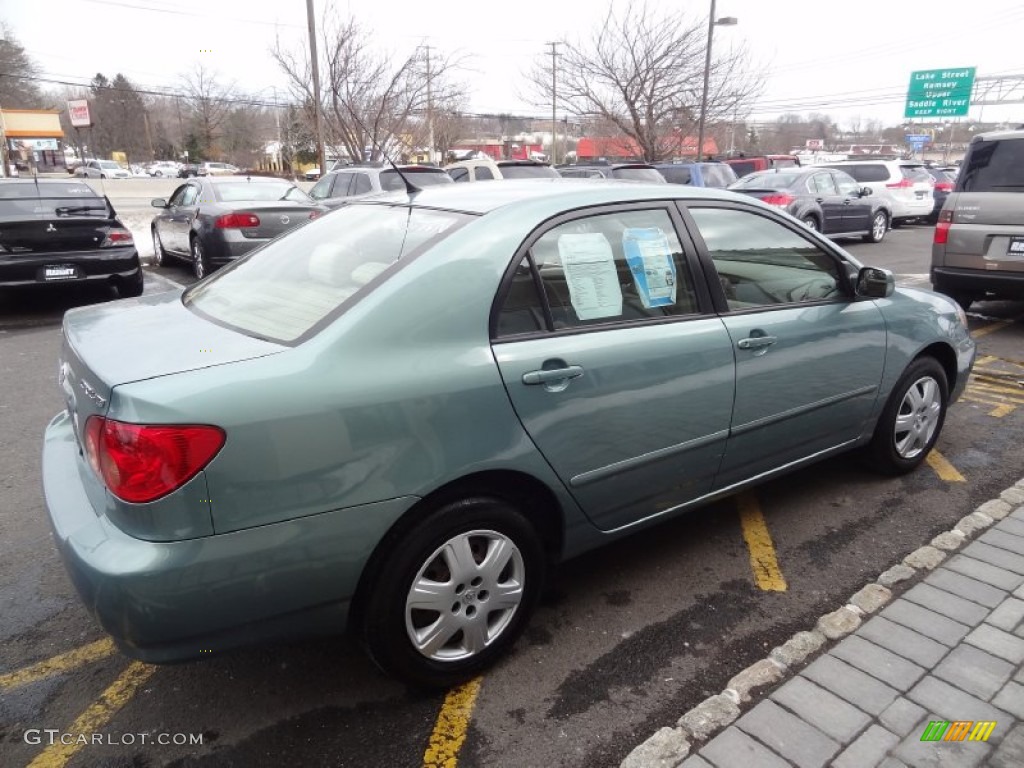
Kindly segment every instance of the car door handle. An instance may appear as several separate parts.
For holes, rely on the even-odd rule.
[[[747,350],[752,349],[758,349],[765,348],[773,344],[777,341],[777,337],[771,336],[757,336],[740,339],[737,343],[738,348]]]
[[[822,197],[818,197],[814,199],[816,200],[815,201],[820,204],[824,202],[824,198]]]
[[[527,372],[523,374],[522,380],[525,385],[535,385],[552,383],[581,377],[584,373],[584,369],[579,366],[572,365],[563,368],[549,369],[545,369]]]

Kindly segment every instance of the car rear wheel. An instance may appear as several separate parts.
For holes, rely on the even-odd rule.
[[[401,537],[375,569],[376,575],[366,587],[366,605],[361,629],[363,640],[371,657],[386,672],[416,686],[431,688],[450,687],[471,678],[500,657],[521,633],[539,597],[544,568],[544,557],[540,541],[532,526],[518,510],[502,500],[478,496],[444,505],[425,517]]]
[[[897,475],[913,471],[925,458],[937,440],[944,422],[948,400],[948,384],[944,368],[932,357],[921,357],[911,363],[896,384],[877,424],[873,438],[868,447],[868,459],[876,469],[886,474]]]
[[[871,223],[871,228],[868,234],[864,235],[863,241],[873,243],[880,243],[884,238],[888,228],[888,217],[884,211],[879,211],[874,214]]]
[[[813,216],[808,215],[810,216],[806,216],[802,219],[802,223],[808,228],[814,231],[819,231],[820,229],[817,219]]]
[[[191,243],[191,249],[193,273],[197,280],[201,280],[209,274],[209,261],[204,247],[201,240],[198,236],[193,236]]]

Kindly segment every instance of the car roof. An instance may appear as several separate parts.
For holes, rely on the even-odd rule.
[[[526,180],[505,180],[491,184],[454,184],[428,187],[416,194],[411,201],[412,206],[458,211],[476,214],[485,214],[507,206],[514,206],[520,203],[541,202],[550,204],[553,214],[565,209],[622,202],[675,199],[712,199],[750,202],[748,197],[725,191],[676,185],[652,184],[604,179],[543,178]],[[408,198],[396,192],[385,200],[381,199],[351,204],[408,204]]]
[[[276,182],[290,184],[294,183],[289,180],[276,177],[258,176],[250,176],[242,174],[231,174],[233,175],[213,176],[206,176],[198,180],[217,185],[225,183],[236,183],[241,181],[245,181],[253,183],[259,183]]]

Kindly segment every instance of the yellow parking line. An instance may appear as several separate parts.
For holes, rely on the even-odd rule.
[[[756,497],[751,492],[742,492],[736,497],[742,531],[747,546],[756,584],[761,589],[767,591],[786,591],[788,587],[778,565],[774,546],[761,509]]]
[[[975,339],[989,334],[1012,324],[1021,318],[1021,316],[1011,318],[997,321],[988,325],[977,329],[971,332],[972,337]]]
[[[449,691],[439,713],[426,750],[423,757],[423,768],[456,768],[460,750],[465,740],[468,726],[483,678],[478,677]]]
[[[1003,418],[1017,408],[1016,406],[1011,404],[1000,404],[987,414],[997,418]]]
[[[82,734],[90,736],[101,731],[110,720],[132,697],[140,686],[144,684],[155,671],[157,667],[133,661],[124,671],[100,696],[98,700],[87,708],[63,733],[75,736]],[[69,745],[57,741],[50,745],[29,764],[28,768],[62,768],[85,745],[84,741],[71,737]]]
[[[55,675],[60,674],[109,656],[115,653],[116,649],[110,638],[105,638],[26,667],[0,676],[0,690],[23,685]]]
[[[1024,388],[1015,388],[993,383],[988,381],[981,380],[969,383],[968,387],[994,396],[998,394],[1005,396],[1005,399],[1015,400],[1024,402]]]
[[[941,479],[947,482],[966,482],[965,478],[959,472],[939,451],[933,448],[926,458],[926,461]]]

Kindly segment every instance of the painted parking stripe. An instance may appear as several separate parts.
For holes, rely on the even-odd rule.
[[[946,482],[966,482],[964,476],[937,450],[933,448],[926,457],[926,461],[939,477]]]
[[[147,277],[152,278],[167,283],[176,288],[186,288],[186,285],[162,274],[156,272],[151,269],[147,269],[146,272]]]
[[[755,582],[760,589],[767,591],[786,591],[788,587],[779,567],[773,543],[762,511],[755,495],[749,491],[737,494],[736,499],[743,536],[747,545]]]
[[[101,693],[96,702],[89,706],[63,733],[74,735],[82,734],[87,735],[101,732],[117,712],[133,697],[136,692],[156,671],[156,667],[135,661],[131,663],[109,687]],[[29,764],[28,768],[63,768],[68,762],[85,744],[72,739],[70,744],[64,744],[58,741],[50,745]]]
[[[449,691],[439,713],[426,750],[423,757],[423,768],[456,768],[459,754],[465,740],[469,724],[482,681],[482,677],[478,677]]]
[[[972,331],[971,336],[975,339],[989,334],[1011,325],[1022,318],[1024,315],[1019,315],[1012,318],[1000,320]]]
[[[105,638],[58,655],[24,668],[0,676],[0,690],[7,689],[28,684],[45,678],[64,673],[76,668],[113,655],[117,650],[111,638]]]

